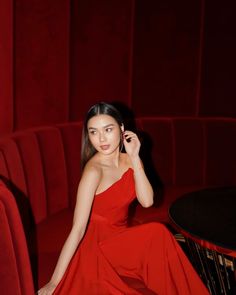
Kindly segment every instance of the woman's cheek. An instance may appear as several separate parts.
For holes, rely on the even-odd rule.
[[[96,148],[96,141],[93,137],[89,137],[90,142],[92,145],[92,146]]]

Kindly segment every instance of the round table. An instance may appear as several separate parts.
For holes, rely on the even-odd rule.
[[[210,188],[192,192],[185,194],[174,202],[169,209],[169,216],[176,229],[183,234],[192,253],[192,260],[212,294],[230,294],[232,288],[227,269],[227,257],[236,257],[236,187],[222,187],[218,188]],[[217,282],[212,276],[212,266],[210,267],[209,257],[212,258],[217,276]],[[232,258],[233,270],[235,270],[235,259]]]

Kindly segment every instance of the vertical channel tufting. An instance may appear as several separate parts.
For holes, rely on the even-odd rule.
[[[206,132],[206,123],[204,119],[202,119],[201,122],[202,126],[203,138],[203,159],[202,176],[202,182],[203,186],[206,186],[206,176],[207,170],[206,166],[207,161],[206,156],[207,158],[207,140],[206,135],[207,137]]]
[[[0,248],[0,265],[4,265],[4,272],[0,272],[0,276],[1,294],[16,294],[33,295],[33,283],[29,259],[25,237],[22,225],[17,207],[13,196],[7,188],[0,185],[0,227],[1,231]]]
[[[236,166],[231,164],[236,162],[236,140],[235,142],[236,134],[236,125],[235,120],[218,118],[210,119],[210,118],[206,120],[206,134],[207,142],[206,157],[207,161],[206,168],[206,183],[211,186],[220,185],[235,185]]]
[[[17,267],[16,259],[10,226],[8,218],[6,213],[5,206],[2,201],[0,195],[0,232],[1,230],[0,248],[1,252],[0,257],[0,265],[3,266],[7,265],[7,268],[5,268],[4,273],[0,270],[0,279],[1,291],[4,294],[21,294],[20,287],[19,275]],[[1,193],[1,186],[0,191]]]
[[[43,169],[45,186],[46,188],[47,214],[50,215],[59,212],[59,211],[68,207],[68,191],[67,180],[66,167],[63,146],[59,130],[57,128],[49,127],[36,131],[39,147]]]
[[[62,140],[64,150],[64,154],[66,166],[67,175],[69,204],[71,209],[75,206],[77,189],[79,181],[81,174],[80,164],[81,152],[81,143],[82,127],[82,123],[71,123],[69,124],[65,124],[57,126],[60,132]]]
[[[161,119],[153,118],[142,118],[142,125],[145,132],[149,136],[150,140],[150,147],[153,158],[153,164],[159,175],[161,180],[164,185],[173,185],[173,175],[172,171],[173,167],[173,159],[172,144],[171,121],[169,118],[159,118]]]
[[[34,217],[36,223],[38,223],[46,218],[47,212],[46,198],[45,185],[44,181],[42,164],[41,159],[39,148],[36,136],[33,131],[28,131],[16,135],[14,138],[18,147],[19,151],[22,161],[22,165],[24,169],[25,181],[27,185],[28,195],[33,213]]]
[[[4,170],[7,169],[8,178],[7,180],[9,184],[21,193],[25,195],[27,195],[27,190],[22,163],[18,148],[15,142],[12,138],[8,138],[8,139],[1,142],[0,145],[0,149],[5,162],[4,165],[5,166]]]
[[[172,173],[173,185],[176,185],[176,175],[177,171],[175,170],[177,169],[176,164],[177,157],[176,150],[176,140],[177,142],[176,135],[175,122],[173,118],[170,120],[171,128],[171,135],[172,145],[171,143],[172,151]]]
[[[3,151],[1,150],[1,146],[0,149],[0,179],[2,179],[3,183],[5,179],[9,179],[9,175],[8,168],[6,164],[6,159],[5,159]]]
[[[189,117],[187,118],[174,118],[175,126],[175,131],[176,169],[176,185],[203,185],[202,171],[204,164],[204,156],[203,134],[201,120]]]

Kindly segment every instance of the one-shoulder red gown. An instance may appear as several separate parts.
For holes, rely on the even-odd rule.
[[[135,188],[133,175],[133,171],[130,167],[120,179],[103,192],[95,196],[90,218],[86,233],[70,263],[66,272],[53,294],[58,295],[129,295],[148,294],[171,295],[204,295],[209,294],[206,288],[171,233],[162,224],[154,222],[131,227],[127,226],[128,206],[135,198]],[[153,292],[145,293],[144,289],[140,290],[132,287],[124,277],[141,280],[146,287]]]

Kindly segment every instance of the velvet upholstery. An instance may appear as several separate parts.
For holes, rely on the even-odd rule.
[[[0,230],[1,234],[0,241],[0,278],[1,294],[14,295],[32,295],[34,291],[33,287],[33,283],[31,270],[27,246],[21,220],[14,197],[8,189],[0,181]]]
[[[48,280],[54,267],[60,250],[71,226],[78,182],[81,174],[80,165],[80,151],[82,126],[81,122],[75,122],[17,132],[0,140],[0,174],[2,181],[8,184],[20,206],[20,212],[24,214],[30,210],[22,207],[28,205],[33,216],[34,224],[27,232],[27,237],[31,257],[37,257],[37,262],[33,268],[33,272],[37,279],[40,286]],[[169,222],[168,215],[168,208],[173,201],[184,193],[206,187],[213,186],[236,185],[236,161],[235,150],[236,120],[223,118],[202,118],[184,117],[148,118],[137,118],[137,125],[142,143],[145,166],[149,175],[154,176],[152,180],[157,189],[156,193],[157,201],[154,206],[146,209],[138,205],[130,223],[136,224],[153,221]],[[22,218],[25,227],[30,219]],[[5,190],[6,194],[10,193]]]
[[[209,116],[236,117],[236,89],[234,85],[236,61],[235,51],[236,47],[236,30],[234,13],[236,6],[236,2],[232,0],[223,5],[221,0],[203,0],[181,1],[169,0],[161,1],[151,0],[147,1],[135,0],[86,0],[37,1],[25,0],[0,0],[0,136],[19,130],[40,126],[82,120],[89,106],[100,100],[123,102],[133,110],[136,117],[153,116]]]
[[[204,131],[203,120],[198,120],[194,118],[177,118],[174,123],[175,145],[175,152],[177,156],[175,158],[175,168],[174,182],[179,185],[203,185],[204,181],[203,179],[204,175],[203,173],[204,169],[204,147],[205,149],[204,140]]]
[[[14,126],[17,130],[44,124],[53,124],[66,121],[68,118],[69,67],[69,40],[70,8],[69,1],[64,0],[60,1],[54,0],[49,1],[45,0],[40,1],[20,0],[13,0],[14,4],[13,10],[14,18],[14,27],[11,33],[14,39],[14,58],[13,62],[14,70]]]
[[[13,116],[14,118],[13,109],[13,99],[14,101],[13,92],[13,37],[12,33],[13,29],[13,0],[1,0],[0,3],[0,104],[1,108],[0,113],[0,135],[8,133],[12,131],[13,127]]]
[[[236,8],[236,2],[232,0],[228,1],[227,5],[222,5],[221,1],[205,0],[202,11],[204,15],[203,18],[202,39],[202,59],[201,90],[199,105],[199,115],[204,116],[211,116],[212,114],[215,116],[235,117],[235,86],[234,82],[236,78],[236,60],[235,53],[236,49],[235,34],[235,17],[234,12]]]
[[[132,106],[135,110],[137,116],[190,116],[195,114],[197,110],[198,100],[198,95],[199,65],[201,65],[200,55],[202,50],[200,41],[202,32],[201,28],[202,24],[202,9],[203,1],[194,0],[190,1],[184,0],[177,2],[173,0],[162,1],[150,0],[147,2],[139,0],[135,2],[134,48],[133,61],[133,97]]]
[[[70,56],[71,60],[70,91],[70,120],[79,120],[83,119],[83,115],[93,103],[98,100],[114,101],[117,100],[129,104],[131,98],[132,68],[132,32],[134,8],[134,0],[115,0],[111,1],[101,0],[89,0],[85,1],[71,0],[71,49]]]

